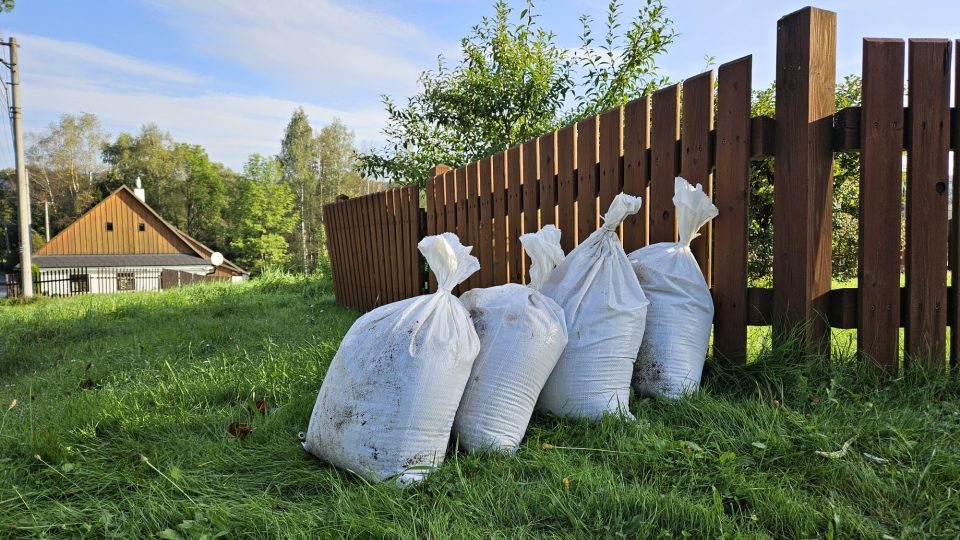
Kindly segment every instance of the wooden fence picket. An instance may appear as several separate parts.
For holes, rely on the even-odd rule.
[[[716,170],[715,174],[716,202],[719,212],[714,224],[714,272],[713,289],[715,308],[714,354],[742,364],[747,358],[748,286],[748,225],[749,213],[751,134],[750,108],[752,69],[752,57],[747,57],[719,66],[718,83],[716,134]]]
[[[621,161],[623,153],[623,110],[620,106],[599,115],[599,188],[598,211],[601,216],[607,211],[615,196],[623,190],[621,167]],[[619,229],[622,238],[622,225]]]
[[[557,151],[555,158],[557,169],[557,225],[561,232],[561,244],[565,253],[569,253],[579,242],[577,236],[576,194],[577,144],[577,124],[570,124],[557,132]]]
[[[623,227],[623,248],[629,253],[647,245],[650,201],[648,188],[650,173],[649,149],[650,145],[650,101],[648,96],[626,103],[623,112],[623,191],[628,194],[642,197],[642,206],[638,213],[625,219]]]
[[[681,175],[692,184],[702,184],[703,192],[712,197],[713,190],[709,152],[710,147],[709,138],[714,121],[714,73],[710,71],[683,81],[682,119],[681,134],[682,141],[681,156]],[[700,265],[701,270],[708,285],[712,282],[711,252],[713,223],[709,222],[700,229],[700,236],[692,241],[691,248]]]
[[[674,192],[674,181],[679,171],[677,167],[677,146],[680,133],[680,85],[676,84],[659,90],[653,94],[652,99],[651,173],[649,199],[649,240],[651,244],[663,242],[675,242],[678,238],[674,208],[672,200]]]
[[[858,351],[887,371],[895,372],[899,367],[901,217],[903,185],[902,170],[903,137],[904,45],[903,40],[865,39],[863,43],[863,87],[860,125],[868,128],[861,130],[861,164],[860,187],[858,301]]]
[[[947,300],[945,264],[947,260],[947,190],[950,111],[949,106],[950,40],[910,39],[908,49],[908,103],[911,113],[908,128],[910,135],[907,154],[906,207],[906,266],[907,322],[905,333],[905,348],[908,360],[915,359],[939,364],[945,353]]]

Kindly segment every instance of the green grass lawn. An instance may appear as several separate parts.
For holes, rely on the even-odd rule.
[[[296,435],[305,428],[325,369],[357,313],[334,305],[324,281],[275,277],[237,286],[211,285],[164,292],[47,300],[29,305],[0,305],[0,537],[265,537],[306,538],[344,535],[366,537],[592,537],[903,538],[960,536],[960,389],[957,379],[912,372],[896,380],[876,381],[849,358],[831,364],[781,351],[766,351],[746,368],[711,363],[701,392],[679,402],[636,400],[636,423],[609,418],[597,424],[535,416],[524,444],[516,456],[452,454],[424,484],[401,490],[390,484],[372,485],[311,458],[300,449]],[[235,421],[254,428],[243,440],[227,434]]]

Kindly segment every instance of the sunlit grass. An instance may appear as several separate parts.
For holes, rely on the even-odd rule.
[[[222,533],[229,537],[313,538],[318,537],[673,537],[876,538],[957,537],[960,533],[960,393],[957,380],[913,371],[895,380],[879,379],[840,348],[833,363],[805,357],[789,345],[773,351],[761,328],[750,331],[757,360],[745,367],[710,361],[701,392],[678,402],[641,399],[634,402],[635,423],[608,418],[598,424],[535,416],[523,446],[515,456],[450,454],[445,464],[422,485],[400,491],[390,484],[372,485],[303,454],[296,438],[304,430],[325,369],[357,313],[334,305],[323,280],[274,277],[245,285],[196,287],[163,293],[76,298],[0,307],[0,533],[16,537],[200,537]],[[231,422],[247,423],[254,429],[243,441],[227,434]],[[258,413],[257,399],[270,405],[265,415]]]

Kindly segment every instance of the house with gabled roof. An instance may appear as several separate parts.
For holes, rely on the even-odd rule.
[[[44,294],[55,295],[161,289],[160,277],[163,270],[172,270],[196,275],[213,276],[238,281],[246,279],[249,273],[163,219],[159,214],[146,203],[138,178],[136,190],[123,185],[76,220],[33,254],[33,262],[39,269],[40,290]]]

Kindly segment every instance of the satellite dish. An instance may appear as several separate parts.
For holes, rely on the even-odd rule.
[[[219,266],[223,264],[224,260],[224,256],[219,252],[213,252],[210,257],[210,262],[215,266]]]

